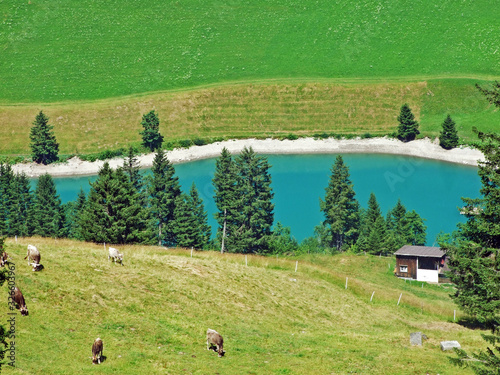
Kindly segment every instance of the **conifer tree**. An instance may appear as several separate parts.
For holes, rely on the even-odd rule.
[[[175,206],[176,199],[181,193],[178,177],[175,176],[175,170],[162,149],[158,149],[153,160],[152,174],[148,179],[149,204],[151,216],[153,222],[155,237],[155,241],[160,246],[173,246],[176,244],[175,235],[173,231]]]
[[[198,231],[195,214],[191,210],[187,194],[182,193],[176,197],[175,206],[175,224],[172,228],[176,239],[176,244],[177,246],[186,248],[197,247]]]
[[[103,242],[117,244],[148,242],[147,219],[147,213],[140,204],[138,195],[124,171],[120,168],[113,172],[107,161],[99,171],[97,180],[90,184],[91,188],[79,222],[81,234],[84,240],[95,242]]]
[[[418,122],[414,118],[414,116],[409,106],[406,103],[401,107],[400,114],[397,119],[399,123],[397,131],[397,136],[401,141],[406,142],[414,140],[419,133],[418,126]]]
[[[406,217],[406,209],[399,198],[397,203],[393,209],[388,211],[386,223],[389,231],[389,236],[391,236],[392,245],[388,247],[392,253],[410,242],[410,228],[407,222]]]
[[[142,118],[141,125],[143,126],[144,130],[140,132],[143,140],[143,145],[153,151],[157,149],[161,148],[163,141],[163,136],[159,132],[159,121],[158,114],[153,110],[145,114],[144,114]]]
[[[143,188],[143,183],[141,174],[140,169],[140,164],[137,157],[137,151],[133,147],[129,147],[126,157],[124,158],[123,167],[122,167],[124,171],[127,175],[132,185],[138,193],[141,193]]]
[[[86,196],[84,191],[80,188],[76,201],[72,202],[68,202],[65,207],[66,227],[67,237],[76,239],[83,240],[83,238],[81,234],[80,219],[84,209],[86,201]]]
[[[485,162],[479,162],[478,171],[482,186],[480,190],[481,197],[476,199],[464,198],[466,223],[458,225],[458,231],[454,233],[452,242],[440,245],[446,249],[449,257],[450,277],[456,288],[451,296],[460,307],[467,313],[473,316],[479,321],[486,324],[491,330],[491,334],[482,336],[492,347],[477,353],[468,354],[463,350],[457,350],[458,358],[450,359],[459,366],[470,366],[478,374],[497,374],[500,366],[500,215],[500,135],[493,133],[483,133],[473,129],[477,134],[481,142],[478,147],[483,153],[485,157]],[[500,105],[500,90],[496,99]],[[496,100],[492,96],[491,101]]]
[[[406,213],[405,217],[406,225],[408,233],[407,243],[416,246],[421,246],[425,245],[426,239],[426,230],[427,228],[424,223],[424,219],[422,219],[416,211],[413,210]]]
[[[363,216],[363,221],[361,241],[358,241],[358,247],[363,251],[376,255],[388,255],[387,242],[386,223],[383,217],[375,195],[372,191],[370,195],[368,203],[368,207]]]
[[[44,174],[38,179],[34,196],[33,216],[34,226],[34,234],[44,237],[61,237],[64,224],[64,216],[59,195],[57,193],[54,181],[49,174]]]
[[[216,161],[214,177],[212,181],[215,193],[214,198],[215,204],[218,210],[214,216],[218,223],[217,239],[221,245],[221,251],[224,252],[228,247],[227,241],[231,242],[234,237],[233,234],[237,229],[237,227],[241,213],[240,208],[242,204],[240,202],[242,198],[238,190],[241,185],[238,181],[239,178],[236,166],[229,151],[224,147],[220,156]]]
[[[12,202],[9,221],[10,228],[9,233],[10,236],[23,236],[21,237],[31,236],[33,232],[33,210],[34,198],[31,189],[30,182],[25,173],[15,175],[13,186]]]
[[[339,251],[344,247],[355,243],[358,237],[360,227],[359,208],[359,204],[355,198],[355,194],[349,173],[348,167],[344,164],[342,156],[338,155],[334,164],[331,170],[332,174],[327,188],[324,201],[320,198],[320,210],[324,213],[325,219],[324,224],[327,228],[330,234],[331,242],[328,246]]]
[[[211,229],[208,224],[207,215],[203,202],[194,183],[193,183],[191,187],[187,201],[189,204],[190,209],[195,217],[195,223],[197,230],[197,234],[195,243],[193,246],[200,249],[205,247],[209,243],[211,234]]]
[[[37,163],[48,164],[58,160],[59,145],[53,132],[53,127],[47,123],[49,119],[41,110],[36,117],[30,132],[30,137],[31,143],[30,143],[32,154],[32,160]]]
[[[14,175],[11,166],[7,164],[0,164],[0,235],[10,235],[10,224],[12,205],[14,197],[13,196],[13,191]]]
[[[457,135],[456,125],[449,114],[448,114],[442,125],[442,130],[439,135],[440,145],[443,148],[448,150],[454,148],[458,146],[459,142],[458,133]]]
[[[238,224],[238,228],[235,236],[238,240],[237,247],[241,253],[264,253],[268,251],[268,242],[274,219],[274,205],[271,201],[274,195],[271,186],[271,177],[269,173],[270,166],[266,158],[261,156],[257,156],[253,149],[245,147],[235,161],[238,172],[240,176],[238,180],[240,187],[239,191],[241,195],[242,201],[241,211],[242,213],[241,220]]]

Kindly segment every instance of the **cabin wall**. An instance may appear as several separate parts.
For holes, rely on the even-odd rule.
[[[412,256],[396,256],[396,267],[395,272],[396,276],[401,277],[416,279],[417,277],[417,258]],[[404,268],[406,265],[406,272],[404,272]]]

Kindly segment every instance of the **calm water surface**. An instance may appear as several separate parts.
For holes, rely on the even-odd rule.
[[[407,210],[414,210],[427,221],[427,245],[433,245],[437,234],[441,231],[450,232],[456,229],[456,224],[464,219],[459,213],[457,207],[462,206],[461,197],[478,197],[481,184],[476,172],[478,168],[424,159],[390,155],[364,154],[344,154],[344,162],[349,168],[357,198],[361,205],[366,208],[370,193],[374,191],[385,218],[387,210],[393,208],[399,197]],[[314,227],[322,221],[323,217],[319,209],[319,198],[324,196],[336,155],[314,154],[316,155],[271,155],[267,156],[271,166],[272,186],[274,193],[275,221],[290,227],[293,235],[299,241],[313,234]],[[215,158],[175,165],[176,174],[184,191],[188,191],[194,181],[204,202],[209,218],[209,222],[214,232],[217,224],[213,218],[216,209],[213,199],[212,179],[215,168]],[[96,176],[88,177],[54,178],[58,192],[63,202],[75,200],[81,187],[86,192],[90,190],[89,181],[95,180]]]

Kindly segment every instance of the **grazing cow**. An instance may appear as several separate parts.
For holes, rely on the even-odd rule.
[[[103,350],[103,343],[101,339],[97,338],[94,342],[92,346],[92,363],[95,364],[100,364],[101,362],[101,358]]]
[[[16,286],[14,289],[14,301],[16,305],[16,308],[20,310],[21,314],[21,315],[26,316],[29,314],[28,311],[23,294],[22,293],[18,287]]]
[[[109,247],[108,261],[110,259],[116,263],[117,262],[119,262],[123,267],[123,254],[119,253],[119,251],[115,248]]]
[[[1,254],[0,259],[0,267],[4,267],[7,262],[7,261],[9,257],[8,255],[5,251]]]
[[[209,329],[207,331],[207,350],[211,350],[212,349],[217,352],[218,352],[218,356],[220,357],[224,356],[225,352],[223,349],[223,339],[221,335],[217,332],[215,330]]]
[[[23,259],[28,259],[28,264],[29,266],[31,262],[32,263],[40,264],[40,260],[41,258],[40,253],[36,247],[32,245],[28,245],[28,247],[27,256]]]

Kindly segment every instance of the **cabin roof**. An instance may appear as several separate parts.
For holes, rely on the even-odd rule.
[[[393,254],[397,255],[406,256],[416,256],[420,257],[439,258],[443,257],[446,253],[438,247],[420,246],[405,245]]]

